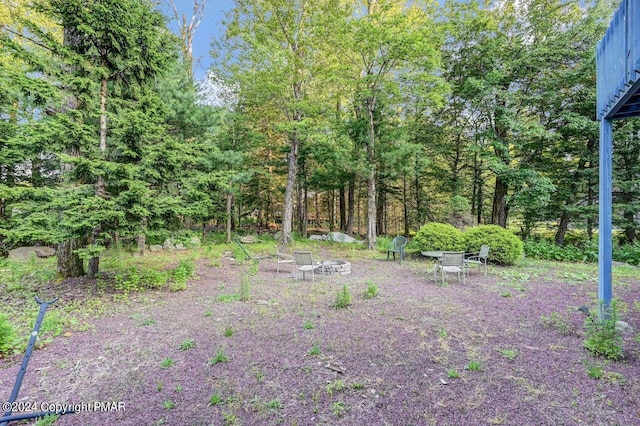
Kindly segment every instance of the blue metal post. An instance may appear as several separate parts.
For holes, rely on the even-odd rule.
[[[612,297],[612,150],[612,120],[606,119],[600,120],[599,165],[599,278],[598,299],[602,302],[605,313],[610,305]]]

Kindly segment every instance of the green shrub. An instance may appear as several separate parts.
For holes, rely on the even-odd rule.
[[[0,314],[0,356],[2,355],[9,354],[13,348],[16,337],[15,329],[11,323],[10,323],[6,314]]]
[[[466,250],[470,252],[477,252],[483,244],[490,247],[489,260],[503,264],[513,264],[523,257],[523,242],[512,232],[506,229],[496,225],[479,225],[467,229],[464,234]]]
[[[626,263],[634,265],[640,265],[640,243],[637,242],[633,244],[627,244],[613,248],[613,259],[617,261]],[[597,247],[596,250],[596,257],[593,261],[597,261]]]
[[[452,225],[434,222],[430,222],[422,226],[413,239],[413,246],[419,250],[433,250],[462,251],[465,249],[465,239],[463,233]]]
[[[557,261],[580,262],[597,262],[598,256],[598,249],[596,241],[588,241],[578,245],[570,244],[563,247],[558,246],[552,241],[544,239],[539,241],[529,240],[525,241],[524,246],[524,251],[528,258]]]
[[[347,308],[351,303],[351,295],[347,286],[348,285],[343,285],[343,289],[336,293],[336,297],[335,304],[332,306],[336,309]]]
[[[598,314],[598,309],[590,310],[584,324],[586,333],[586,338],[583,344],[585,348],[592,352],[593,356],[599,356],[614,360],[619,360],[624,357],[623,350],[623,338],[621,332],[615,327],[620,318],[619,313],[619,309],[617,301],[613,299],[608,311],[608,317],[604,318],[600,318]]]

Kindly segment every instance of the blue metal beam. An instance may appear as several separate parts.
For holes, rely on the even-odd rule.
[[[599,165],[599,278],[598,297],[599,301],[603,303],[603,307],[606,311],[610,305],[612,297],[612,150],[612,120],[606,119],[601,119],[600,124]]]

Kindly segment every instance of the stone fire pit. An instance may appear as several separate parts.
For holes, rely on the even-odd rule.
[[[335,274],[343,275],[347,275],[351,273],[351,263],[347,261],[337,260],[326,260],[318,262],[318,265],[315,269],[315,273],[322,274],[324,269],[324,274],[332,275]]]

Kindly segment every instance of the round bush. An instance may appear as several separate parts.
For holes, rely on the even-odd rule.
[[[523,243],[514,233],[506,229],[496,225],[480,225],[466,229],[464,234],[467,252],[477,252],[483,244],[490,247],[489,260],[503,264],[513,264],[521,258],[524,252]]]
[[[413,246],[421,251],[430,250],[461,251],[465,250],[465,240],[462,231],[449,224],[431,222],[422,226],[413,239]]]

